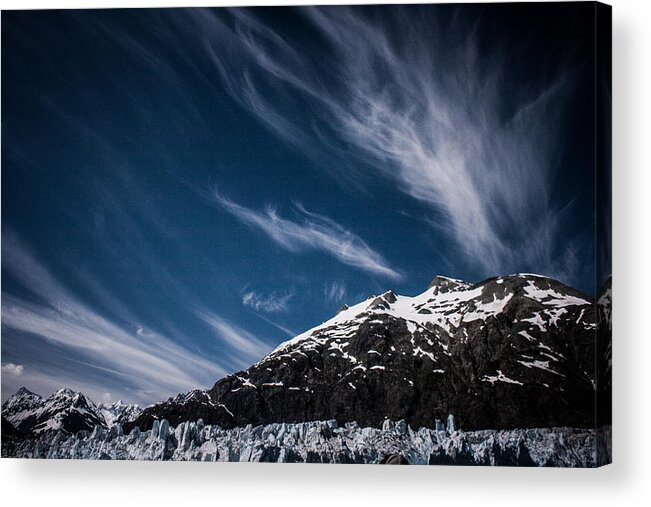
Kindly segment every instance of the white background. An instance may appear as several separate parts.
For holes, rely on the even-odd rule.
[[[651,431],[649,370],[651,366],[651,312],[650,247],[651,159],[650,107],[651,86],[651,9],[648,0],[611,0],[614,8],[613,38],[614,54],[613,96],[614,246],[614,464],[598,470],[457,468],[451,467],[387,467],[348,465],[305,465],[52,461],[0,460],[0,501],[4,505],[119,505],[126,504],[157,505],[303,505],[350,504],[522,506],[589,505],[651,505]],[[228,5],[278,3],[258,1],[252,2],[139,0],[135,2],[107,0],[80,0],[18,1],[0,0],[1,9]],[[341,3],[318,0],[320,4]],[[309,3],[287,1],[283,4]]]

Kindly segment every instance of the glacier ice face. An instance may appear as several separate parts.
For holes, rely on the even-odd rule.
[[[453,433],[455,430],[455,425],[454,416],[451,414],[449,414],[447,421],[447,426],[446,428],[448,433]]]
[[[174,428],[165,420],[155,422],[151,430],[143,432],[136,429],[126,436],[118,424],[106,430],[98,425],[92,433],[83,431],[75,435],[52,431],[29,439],[3,441],[2,457],[77,459],[171,460],[346,463],[377,463],[387,455],[401,455],[411,464],[498,465],[596,467],[596,434],[594,430],[565,428],[515,430],[488,430],[465,432],[454,429],[453,418],[449,418],[446,430],[422,428],[415,430],[403,421],[385,421],[382,429],[369,427],[361,428],[354,422],[341,427],[334,420],[299,423],[279,423],[223,429],[216,425],[204,425],[203,421],[185,422]]]

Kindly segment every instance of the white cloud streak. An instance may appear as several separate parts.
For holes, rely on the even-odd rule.
[[[324,295],[327,301],[338,303],[343,302],[347,294],[347,290],[345,282],[335,281],[331,282],[327,282],[324,287]]]
[[[254,361],[258,361],[271,350],[271,347],[246,330],[236,325],[224,318],[214,313],[204,310],[196,311],[197,318],[198,317],[213,330],[222,343],[226,344],[232,349],[237,351],[237,361],[244,366],[248,366]]]
[[[261,294],[255,291],[247,291],[242,296],[242,303],[256,310],[261,310],[270,313],[282,312],[287,310],[289,301],[294,295],[294,293],[280,293],[274,292],[267,295]]]
[[[270,205],[263,213],[235,203],[218,192],[214,192],[215,201],[226,211],[246,225],[260,230],[277,243],[291,252],[300,252],[308,250],[317,250],[328,254],[345,264],[373,274],[396,280],[401,278],[400,273],[390,267],[385,259],[377,252],[370,247],[359,237],[331,219],[308,211],[300,205],[294,205],[300,223],[281,217]]]
[[[259,313],[255,312],[256,316],[265,322],[271,325],[282,332],[286,335],[290,337],[294,337],[298,334],[297,332],[279,324]]]
[[[514,84],[506,75],[509,63],[506,51],[481,57],[475,31],[460,29],[446,19],[437,22],[399,9],[390,28],[350,7],[301,9],[324,40],[317,52],[284,38],[256,19],[250,10],[231,10],[232,23],[226,23],[222,14],[203,10],[199,19],[207,34],[207,49],[227,89],[236,100],[282,138],[315,157],[337,154],[346,161],[353,157],[365,162],[352,167],[368,177],[381,176],[396,183],[399,189],[430,209],[436,226],[453,239],[466,259],[490,272],[510,271],[515,266],[529,265],[560,270],[565,262],[554,248],[560,215],[551,202],[557,123],[567,97],[568,81],[562,73],[541,90],[519,88],[520,95],[510,94]],[[281,243],[297,244],[292,235],[281,232],[283,221],[270,212],[266,218],[249,216],[246,220],[263,227]],[[507,102],[511,106],[509,115],[504,114]]]
[[[143,332],[141,327],[122,325],[109,320],[81,302],[64,287],[55,278],[29,251],[15,235],[5,232],[2,238],[2,253],[3,267],[44,303],[37,303],[5,293],[2,296],[2,323],[3,327],[37,336],[66,350],[74,357],[75,353],[87,359],[87,366],[121,377],[126,383],[142,389],[142,396],[132,401],[148,403],[168,396],[172,393],[210,384],[227,373],[225,369],[183,348],[167,337],[151,331]],[[83,379],[77,379],[77,385],[83,384]]]

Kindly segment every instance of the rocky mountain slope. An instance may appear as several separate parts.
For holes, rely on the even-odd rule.
[[[475,284],[438,276],[426,291],[414,297],[399,296],[390,291],[340,311],[335,317],[283,344],[249,369],[223,378],[208,391],[193,391],[147,408],[134,420],[124,425],[127,432],[136,426],[143,430],[151,429],[156,420],[166,419],[175,426],[184,421],[199,420],[226,428],[282,422],[286,423],[335,419],[339,425],[354,421],[361,426],[380,428],[385,420],[405,420],[410,426],[435,428],[436,421],[454,412],[460,427],[466,430],[553,427],[557,426],[594,427],[596,376],[595,345],[599,315],[593,298],[559,282],[536,275],[523,274],[491,278]]]

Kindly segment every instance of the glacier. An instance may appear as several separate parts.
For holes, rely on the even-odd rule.
[[[436,424],[436,430],[422,427],[414,431],[405,421],[386,420],[381,428],[361,427],[355,422],[339,426],[335,420],[294,423],[280,423],[224,429],[217,425],[205,425],[202,420],[181,423],[173,428],[167,420],[156,420],[151,430],[141,432],[137,427],[127,436],[119,423],[107,428],[97,425],[92,432],[84,431],[71,435],[62,431],[51,431],[25,439],[4,438],[2,445],[2,457],[50,459],[170,460],[187,461],[317,463],[343,463],[374,464],[391,455],[400,455],[410,464],[584,467],[598,467],[597,439],[599,433],[593,429],[559,428],[464,431],[456,429],[451,415],[445,423]]]

